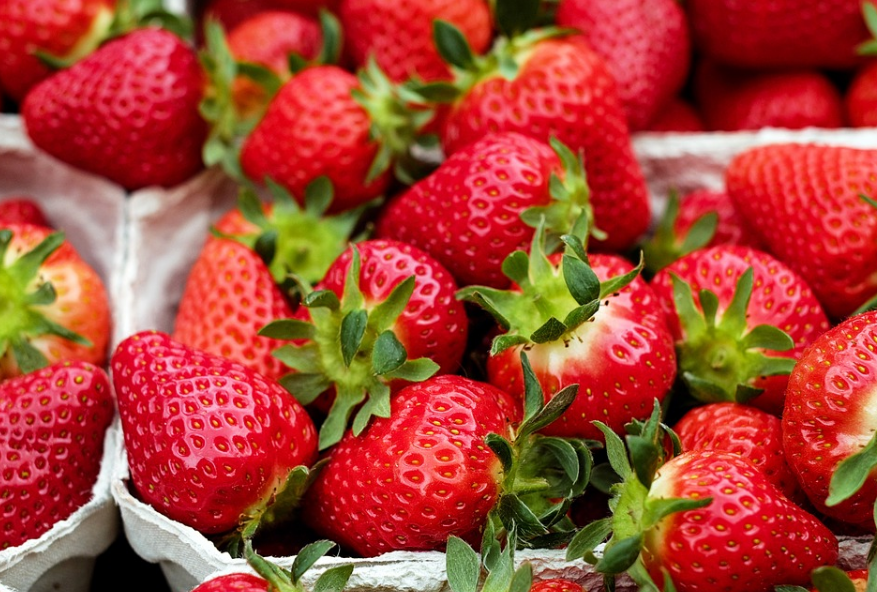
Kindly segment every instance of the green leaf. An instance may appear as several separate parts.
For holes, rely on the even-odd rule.
[[[567,315],[563,322],[569,331],[576,328],[592,318],[600,308],[600,302],[596,300],[575,308]]]
[[[658,466],[660,466],[662,458],[662,450],[651,441],[639,436],[631,435],[627,437],[628,447],[630,452],[631,462],[638,478],[641,483],[648,488],[651,484]]]
[[[860,451],[847,457],[837,465],[829,483],[829,494],[825,502],[828,507],[836,505],[853,496],[863,485],[872,471],[877,465],[877,435],[876,433]]]
[[[373,348],[372,357],[372,369],[375,375],[383,375],[400,367],[407,360],[407,352],[404,346],[392,331],[388,330],[380,334],[376,340]]]
[[[342,355],[345,365],[349,367],[354,357],[359,350],[361,344],[366,330],[368,318],[367,312],[361,309],[353,310],[346,314],[342,320],[340,332],[340,342]]]
[[[625,572],[638,558],[643,545],[643,534],[639,533],[611,544],[605,548],[603,556],[595,566],[595,571],[606,574],[620,574]]]
[[[575,384],[564,388],[549,399],[541,408],[538,412],[523,423],[519,429],[519,437],[528,435],[537,432],[557,420],[571,405],[577,395],[579,385]]]
[[[525,423],[541,411],[545,404],[544,394],[541,386],[533,370],[526,353],[523,349],[520,354],[520,358],[524,381],[524,416],[523,418]]]
[[[590,266],[581,259],[564,254],[562,258],[562,267],[565,281],[570,293],[579,305],[584,305],[599,299],[601,291],[601,284],[599,279]]]
[[[504,437],[491,433],[485,437],[485,441],[500,461],[504,471],[509,471],[513,466],[515,458],[515,452],[513,446]]]
[[[572,561],[583,557],[588,553],[592,552],[600,543],[605,541],[612,531],[612,521],[611,517],[594,520],[579,530],[578,530],[566,549],[565,554],[566,561]]]
[[[305,209],[307,213],[317,218],[323,216],[328,210],[334,198],[334,188],[330,179],[326,175],[322,175],[312,180],[305,188],[304,199]]]
[[[418,358],[414,360],[408,360],[396,369],[388,372],[385,372],[383,376],[387,379],[399,379],[411,382],[421,382],[434,375],[440,368],[438,364],[428,358]]]
[[[501,522],[507,529],[514,528],[524,539],[549,532],[539,519],[533,512],[517,495],[506,493],[501,495],[498,504],[498,512]]]
[[[502,335],[498,335],[493,341],[491,347],[490,354],[494,356],[510,348],[529,343],[530,340],[521,335],[513,334],[504,334]]]
[[[281,376],[277,381],[303,405],[309,405],[319,396],[325,392],[332,386],[332,382],[323,374],[301,373],[295,372]]]
[[[507,592],[529,592],[532,587],[533,579],[532,565],[528,562],[524,562],[515,572]]]
[[[722,322],[722,326],[727,328],[728,332],[733,335],[742,335],[747,325],[746,319],[748,307],[751,297],[754,280],[754,272],[751,266],[740,276],[731,301],[723,314]]]
[[[684,237],[680,250],[680,256],[690,254],[696,250],[707,246],[715,235],[716,230],[718,223],[718,216],[716,212],[708,212],[697,219],[691,226]]]
[[[655,525],[664,518],[674,513],[693,510],[705,507],[712,503],[712,498],[691,499],[687,498],[648,498],[646,502],[649,515],[649,527]]]
[[[572,483],[576,483],[579,479],[580,469],[580,458],[575,446],[568,439],[552,437],[545,437],[539,439],[539,448],[549,451],[563,470],[568,480]]]
[[[410,299],[415,287],[415,276],[411,275],[395,286],[389,295],[385,299],[372,309],[369,316],[372,325],[378,333],[388,329],[393,325],[404,310]]]
[[[23,374],[27,374],[48,366],[48,360],[45,355],[27,341],[19,340],[12,340],[11,345],[12,353],[17,365]]]
[[[613,277],[601,283],[600,288],[600,293],[599,298],[601,300],[610,295],[618,292],[632,282],[641,272],[644,267],[644,257],[641,251],[640,254],[638,264],[631,270],[621,275]]]
[[[258,335],[274,339],[285,340],[314,339],[316,330],[314,325],[308,322],[294,319],[281,319],[270,322],[258,331]]]
[[[530,341],[537,343],[546,343],[558,340],[567,332],[567,326],[553,316],[540,327],[530,335]]]
[[[325,308],[334,311],[340,309],[341,303],[337,295],[331,290],[323,289],[308,293],[303,300],[303,305],[309,308]]]
[[[631,467],[624,442],[614,431],[605,424],[596,420],[592,422],[603,434],[605,438],[606,449],[610,465],[617,475],[624,481],[631,472]]]
[[[844,571],[835,566],[821,566],[814,569],[811,573],[811,581],[819,592],[856,592],[856,587]]]
[[[354,564],[348,564],[330,568],[320,575],[314,584],[313,592],[342,592],[346,587],[354,568]]]
[[[318,540],[303,547],[297,554],[290,570],[293,582],[299,582],[304,574],[322,557],[337,544],[329,540]]]
[[[481,569],[480,560],[475,550],[457,536],[450,535],[446,545],[446,571],[448,583],[453,592],[477,592]]]
[[[390,390],[389,386],[382,382],[376,380],[367,386],[368,396],[364,403],[356,413],[352,425],[352,430],[355,435],[359,436],[365,429],[373,416],[384,417],[389,417],[391,412],[390,394]]]
[[[787,351],[794,348],[794,340],[784,331],[775,326],[767,324],[763,324],[755,327],[747,334],[743,337],[742,346],[745,349],[761,349],[777,351]]]
[[[502,264],[502,270],[505,276],[520,286],[526,286],[529,282],[529,258],[524,251],[514,251],[505,258]]]
[[[438,52],[445,62],[459,69],[471,71],[475,69],[475,59],[467,39],[459,29],[449,22],[436,18],[433,22],[433,35]]]

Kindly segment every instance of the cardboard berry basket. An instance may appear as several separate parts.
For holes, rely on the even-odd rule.
[[[116,293],[124,255],[125,193],[123,189],[102,179],[74,169],[36,150],[28,140],[17,115],[2,115],[0,119],[0,196],[26,195],[36,200],[54,227],[65,232],[66,237],[103,279],[110,297],[114,322],[118,314]],[[96,558],[112,544],[120,530],[119,512],[110,492],[115,452],[121,445],[121,431],[117,418],[109,429],[104,444],[105,453],[91,501],[37,539],[0,552],[0,590],[14,590],[37,592],[88,592]],[[119,327],[114,324],[111,343],[115,344],[120,336]]]
[[[142,190],[129,196],[127,250],[120,294],[123,308],[121,322],[125,335],[150,328],[170,332],[189,271],[209,230],[210,224],[234,205],[238,188],[217,170],[210,170],[171,190]],[[784,141],[815,141],[861,147],[877,147],[877,133],[871,131],[765,130],[746,134],[653,134],[636,136],[634,144],[652,193],[656,216],[662,212],[668,190],[675,189],[681,193],[700,188],[722,188],[724,169],[735,154],[751,146]],[[132,549],[146,561],[159,564],[173,592],[187,592],[211,576],[237,571],[250,571],[245,562],[219,551],[211,541],[193,529],[169,519],[136,498],[129,489],[127,464],[123,448],[119,450],[111,491],[120,509],[124,530]],[[370,559],[323,557],[305,577],[314,579],[331,566],[349,563],[355,565],[348,589],[360,591],[402,592],[439,592],[447,589],[444,554],[439,552],[395,552]],[[589,590],[601,589],[601,578],[583,561],[566,562],[562,550],[518,552],[515,560],[532,562],[536,578],[562,577],[577,581]],[[841,568],[864,568],[870,538],[841,537]],[[620,579],[617,591],[630,592],[636,588],[628,579]],[[288,567],[293,557],[274,557],[274,561]]]

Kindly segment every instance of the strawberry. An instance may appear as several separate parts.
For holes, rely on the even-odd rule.
[[[739,153],[728,165],[725,176],[726,189],[738,210],[769,251],[804,279],[813,290],[831,318],[842,319],[877,293],[877,277],[872,271],[877,268],[877,209],[861,197],[877,195],[873,179],[877,171],[877,151],[825,145],[780,143],[754,147]]]
[[[50,227],[52,226],[48,220],[39,201],[29,195],[6,195],[0,201],[0,228],[10,224],[30,224],[39,226]]]
[[[787,497],[800,505],[805,499],[796,479],[786,461],[783,446],[782,424],[780,418],[754,407],[732,402],[721,402],[701,405],[690,409],[672,426],[678,436],[683,450],[722,450],[735,453],[748,460],[765,474]]]
[[[685,11],[677,0],[660,0],[649,2],[638,0],[561,0],[557,8],[556,23],[563,27],[572,27],[580,31],[594,51],[604,59],[618,84],[618,94],[625,111],[630,131],[645,130],[656,116],[682,88],[688,77],[691,60],[691,40]]]
[[[316,459],[316,428],[302,406],[277,383],[236,362],[185,346],[158,331],[141,331],[123,339],[113,353],[110,364],[113,385],[116,392],[133,492],[157,511],[204,534],[221,535],[240,529],[243,536],[253,531],[264,516],[284,516],[289,510],[286,495],[300,495],[301,476]]]
[[[91,499],[100,469],[104,451],[104,439],[115,413],[114,401],[108,378],[104,370],[87,362],[62,361],[33,372],[0,382],[0,447],[3,451],[0,469],[3,479],[0,494],[2,500],[2,534],[0,538],[0,549],[6,549],[40,537],[57,523],[69,517]]]
[[[871,60],[857,67],[844,95],[844,106],[847,119],[851,127],[872,127],[877,125],[877,64]],[[858,46],[857,50],[860,55],[872,57],[877,54],[877,11],[877,7],[871,2],[862,2],[862,13],[870,34],[870,38]]]
[[[843,523],[858,526],[869,532],[874,532],[873,504],[877,498],[877,481],[874,477],[873,447],[873,427],[868,411],[875,390],[873,377],[877,367],[874,344],[877,339],[877,310],[848,318],[819,336],[804,352],[790,375],[782,421],[783,441],[788,462],[809,499],[817,510]],[[861,480],[851,482],[862,487],[851,489],[849,475],[844,475],[840,468],[851,457],[860,458]]]
[[[570,541],[566,554],[568,560],[584,556],[611,586],[617,576],[626,572],[641,589],[656,590],[735,592],[739,590],[770,592],[777,585],[799,585],[808,582],[811,570],[822,565],[833,565],[838,556],[838,541],[834,534],[817,518],[794,504],[752,462],[736,453],[720,450],[697,449],[688,451],[668,450],[664,442],[674,434],[661,425],[661,410],[657,403],[648,421],[632,427],[624,441],[604,424],[597,423],[606,436],[607,456],[619,481],[612,487],[611,515],[580,530]],[[594,548],[608,537],[599,560],[592,556]]]
[[[708,60],[701,60],[694,72],[693,86],[696,103],[708,130],[713,131],[730,131],[753,130],[769,127],[796,129],[812,127],[834,129],[844,126],[844,107],[840,91],[827,75],[816,69],[785,69],[773,71],[754,71],[720,66]]]
[[[21,112],[26,132],[35,145],[63,162],[106,178],[131,191],[153,185],[169,187],[188,179],[202,168],[201,149],[206,137],[207,127],[197,109],[203,93],[204,77],[193,49],[175,34],[163,29],[149,27],[138,29],[108,42],[72,66],[55,74],[32,89],[23,102]]]
[[[860,0],[783,0],[767,3],[756,0],[690,0],[686,5],[694,39],[695,49],[704,55],[724,64],[755,69],[791,67],[848,68],[857,63],[855,47],[867,38],[868,33],[860,11]]]
[[[705,246],[715,246],[721,244],[731,244],[760,248],[760,243],[756,235],[746,224],[727,192],[723,190],[699,189],[687,193],[680,199],[678,215],[675,220],[674,227],[679,234],[684,235],[691,230],[696,221],[709,212],[715,212],[717,219],[715,231],[711,239]]]
[[[455,375],[441,375],[405,387],[392,396],[390,417],[375,418],[357,437],[351,430],[329,451],[327,463],[305,495],[302,517],[314,529],[356,555],[369,557],[395,550],[442,550],[451,536],[472,544],[494,528],[514,529],[537,536],[551,533],[550,526],[563,519],[565,503],[552,500],[579,494],[587,480],[579,462],[588,462],[584,443],[552,440],[576,469],[560,468],[545,439],[534,432],[546,422],[554,419],[576,394],[571,388],[556,397],[563,405],[541,407],[542,391],[531,390],[524,422],[518,425],[521,413],[510,395],[486,383]],[[558,483],[546,477],[554,471],[565,476]]]
[[[491,313],[502,329],[493,339],[487,364],[488,382],[516,396],[522,396],[525,386],[520,360],[521,352],[526,350],[536,377],[548,399],[568,385],[579,384],[583,386],[567,412],[555,423],[545,428],[545,433],[566,437],[601,439],[601,434],[591,421],[601,419],[620,432],[627,422],[649,416],[653,401],[666,396],[676,376],[676,359],[671,336],[652,289],[638,275],[642,266],[635,267],[619,256],[608,254],[585,255],[582,243],[569,236],[566,251],[545,257],[542,232],[537,231],[529,255],[519,250],[508,257],[503,267],[515,285],[504,291],[482,286],[469,286],[460,290],[458,297],[474,302]]]
[[[569,579],[563,578],[548,578],[534,581],[530,588],[530,592],[588,592],[579,583]]]
[[[721,245],[694,251],[657,273],[650,282],[676,341],[680,376],[693,396],[703,402],[728,401],[747,402],[777,415],[781,414],[788,374],[805,347],[829,327],[828,319],[809,285],[784,263],[767,253],[748,247],[729,245]]]
[[[462,32],[475,53],[481,53],[489,47],[493,37],[491,10],[487,0],[420,0],[401,3],[391,0],[340,0],[338,13],[344,32],[346,46],[356,67],[363,67],[371,56],[392,81],[401,82],[413,77],[427,81],[451,79],[450,70],[437,51],[432,34],[432,21],[439,19],[451,23]]]
[[[502,263],[506,256],[529,243],[533,236],[532,219],[527,217],[549,208],[554,232],[559,235],[571,228],[574,221],[588,205],[588,195],[581,163],[568,149],[554,142],[553,146],[515,132],[502,132],[487,135],[450,156],[433,172],[407,190],[392,198],[380,212],[376,222],[376,235],[408,242],[427,251],[446,266],[461,285],[476,283],[505,288],[509,281],[502,272]]]
[[[443,150],[449,155],[491,132],[514,131],[548,142],[553,136],[576,154],[583,152],[596,226],[606,234],[593,244],[601,250],[620,251],[631,247],[648,229],[651,215],[647,191],[641,168],[633,152],[629,130],[614,78],[604,60],[578,35],[565,37],[556,29],[533,29],[521,34],[527,23],[504,23],[504,35],[491,52],[475,57],[461,33],[448,24],[438,21],[436,27],[440,52],[453,67],[455,78],[452,84],[439,85],[443,92],[430,95],[428,89],[422,93],[449,102],[440,136]]]
[[[700,113],[689,101],[676,97],[655,115],[644,131],[661,133],[665,132],[678,133],[695,133],[707,131]]]
[[[64,237],[63,233],[41,226],[10,224],[0,230],[0,301],[4,302],[0,314],[0,380],[23,373],[27,373],[58,361],[79,360],[102,366],[107,360],[112,321],[108,293],[103,280]]]
[[[110,26],[117,0],[81,0],[73,2],[59,2],[52,0],[8,0],[0,3],[0,86],[5,94],[19,104],[31,88],[52,74],[53,70],[37,56],[38,51],[63,59],[71,63],[86,56],[97,48]]]
[[[387,416],[389,393],[408,382],[420,381],[438,372],[449,373],[457,370],[465,349],[468,332],[468,319],[462,304],[453,298],[458,286],[446,270],[433,258],[416,247],[397,241],[377,239],[359,242],[338,257],[315,288],[304,287],[303,305],[292,319],[280,319],[263,328],[261,335],[291,341],[275,351],[275,355],[294,371],[280,380],[305,405],[317,402],[317,410],[332,405],[320,428],[320,450],[333,446],[342,436],[352,416],[354,433],[359,434],[373,415]]]

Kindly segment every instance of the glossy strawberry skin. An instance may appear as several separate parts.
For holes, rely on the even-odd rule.
[[[822,565],[833,565],[838,555],[838,540],[825,525],[790,501],[750,462],[733,453],[703,450],[682,453],[661,467],[649,491],[649,498],[680,497],[694,499],[712,498],[712,502],[703,508],[671,514],[647,532],[642,558],[655,581],[663,581],[662,567],[669,571],[678,592],[735,592],[739,590],[769,592],[777,584],[808,585],[811,570]]]
[[[366,309],[384,301],[396,286],[411,275],[415,275],[414,292],[396,322],[391,329],[407,350],[408,359],[427,357],[439,365],[439,373],[453,373],[458,370],[467,344],[469,322],[463,303],[455,298],[457,283],[446,269],[429,254],[409,244],[392,240],[373,239],[356,243],[361,259],[360,288],[365,299]],[[341,297],[353,254],[349,248],[331,265],[319,287],[331,290]]]
[[[236,362],[184,346],[160,331],[142,331],[129,336],[118,345],[111,359],[112,380],[117,397],[132,485],[137,495],[159,512],[206,535],[226,532],[236,527],[240,518],[268,501],[295,466],[308,465],[316,459],[316,431],[312,421],[298,402],[277,383]]]
[[[844,98],[844,107],[847,120],[852,127],[872,127],[877,126],[877,63],[871,63],[861,67],[856,73],[847,88]]]
[[[206,137],[207,125],[199,113],[198,106],[203,94],[204,77],[194,50],[173,33],[155,28],[142,28],[110,41],[82,60],[42,82],[31,90],[22,105],[21,111],[26,131],[34,144],[65,163],[104,177],[131,191],[152,185],[171,187],[183,182],[202,169],[201,150]]]
[[[618,433],[623,433],[624,425],[634,419],[646,419],[652,411],[655,400],[664,400],[676,376],[676,359],[672,338],[652,289],[638,276],[625,288],[607,298],[608,304],[602,305],[592,322],[585,322],[565,339],[544,343],[513,347],[489,357],[487,362],[488,382],[517,397],[523,397],[523,372],[520,364],[521,348],[525,348],[531,366],[542,387],[546,401],[566,386],[580,384],[578,393],[570,408],[555,422],[541,431],[548,435],[603,440],[602,434],[591,422],[599,420]],[[629,271],[634,267],[621,257],[607,254],[593,254],[589,259],[593,270],[602,281]]]
[[[679,437],[683,450],[722,450],[735,453],[749,460],[759,469],[790,499],[800,504],[804,499],[796,478],[785,459],[781,421],[779,417],[753,407],[733,402],[707,403],[691,409],[672,427]]]
[[[107,373],[100,368],[85,362],[56,362],[32,373],[0,382],[0,447],[4,451],[0,461],[0,473],[2,477],[0,515],[1,522],[0,549],[6,549],[40,537],[56,523],[69,517],[91,499],[103,457],[105,435],[116,412]]]
[[[381,68],[392,80],[401,82],[413,77],[426,81],[449,80],[451,76],[450,70],[438,53],[433,38],[432,23],[436,18],[451,23],[465,36],[473,52],[480,54],[488,48],[493,36],[490,8],[485,0],[420,0],[399,3],[394,0],[342,0],[337,11],[345,34],[345,43],[356,67],[365,65],[369,56],[373,56]]]
[[[855,47],[869,38],[861,13],[861,3],[857,0],[783,0],[774,2],[719,0],[694,0],[686,3],[696,49],[715,60],[731,65],[753,68],[796,67],[847,68],[857,63]]]
[[[42,207],[36,199],[28,195],[12,195],[3,197],[0,201],[0,228],[4,227],[9,224],[29,224],[48,227],[52,226],[48,220]]]
[[[258,335],[259,330],[272,321],[292,317],[293,309],[276,284],[267,266],[255,251],[234,240],[210,236],[204,245],[189,274],[177,311],[172,337],[185,345],[234,360],[267,377],[278,379],[289,370],[271,353],[281,345],[281,341]]]
[[[873,435],[873,422],[870,411],[875,390],[874,376],[877,371],[877,356],[873,350],[877,336],[877,312],[872,311],[845,320],[820,336],[803,354],[790,375],[783,415],[783,438],[787,459],[799,482],[816,509],[841,522],[860,526],[870,533],[874,531],[873,507],[877,494],[877,481],[872,477],[867,479],[860,490],[849,499],[829,508],[825,503],[831,478],[838,463],[861,449]]]
[[[478,284],[500,287],[508,286],[508,279],[502,274],[502,262],[508,254],[527,245],[535,232],[520,219],[521,213],[529,207],[549,204],[549,181],[551,173],[561,171],[560,160],[547,144],[515,132],[507,132],[488,135],[447,158],[435,172],[392,199],[382,210],[376,224],[376,236],[410,243],[428,252],[446,267],[461,285]]]
[[[344,211],[362,204],[382,194],[388,187],[391,177],[388,171],[366,184],[368,170],[377,153],[378,144],[369,139],[370,119],[368,113],[350,94],[359,84],[355,75],[336,66],[308,67],[283,85],[269,105],[265,115],[244,141],[241,150],[241,164],[246,176],[260,184],[267,176],[286,188],[296,198],[302,198],[309,183],[320,176],[327,176],[334,186],[335,197],[331,207],[332,212]]]
[[[593,247],[609,251],[628,249],[648,228],[651,214],[646,187],[641,169],[633,152],[628,125],[618,95],[617,85],[604,61],[578,35],[573,37],[547,40],[535,45],[522,63],[517,77],[509,81],[497,73],[480,81],[453,104],[446,117],[441,137],[445,153],[451,154],[489,133],[499,131],[515,131],[547,142],[552,135],[575,152],[583,150],[588,182],[597,226],[608,234],[607,240],[591,242]]]
[[[811,127],[833,129],[843,127],[845,120],[842,96],[836,85],[821,71],[814,69],[787,69],[776,71],[753,71],[723,67],[707,60],[701,60],[695,72],[693,85],[696,100],[707,127],[710,131],[731,131],[754,130],[769,127],[792,129],[801,129]]]
[[[560,578],[551,578],[533,582],[529,592],[588,592],[578,583],[568,579]]]
[[[101,366],[106,362],[113,322],[108,290],[102,278],[90,264],[86,262],[70,242],[65,240],[58,249],[47,258],[40,267],[40,277],[31,281],[29,288],[34,289],[41,283],[50,282],[54,288],[56,295],[55,301],[49,304],[28,306],[31,310],[87,339],[91,344],[80,344],[56,335],[47,334],[38,327],[29,326],[27,320],[31,314],[17,309],[4,313],[13,317],[0,316],[0,335],[9,336],[6,332],[19,330],[29,335],[29,343],[42,353],[48,362],[80,360]],[[50,228],[25,224],[11,224],[7,227],[14,233],[4,261],[7,265],[31,251],[54,231]],[[11,351],[1,351],[0,356],[0,379],[18,375],[22,373]]]
[[[668,132],[675,133],[698,133],[706,131],[706,127],[700,114],[694,106],[686,100],[677,97],[670,100],[668,104],[657,113],[644,131],[660,133]]]
[[[877,219],[874,208],[861,199],[860,195],[877,196],[877,187],[873,180],[877,170],[877,151],[815,144],[772,144],[749,149],[737,155],[726,168],[726,189],[738,209],[769,252],[797,272],[812,288],[830,317],[837,319],[845,317],[877,292],[877,278],[872,271],[877,268]]]
[[[395,550],[441,550],[450,534],[458,536],[476,545],[488,512],[496,501],[501,468],[499,460],[483,440],[491,432],[508,437],[509,420],[516,418],[515,404],[506,393],[489,385],[456,375],[441,375],[410,385],[393,395],[390,418],[375,418],[358,438],[350,432],[329,451],[329,461],[305,495],[302,516],[315,531],[337,542],[348,551],[366,558]]]
[[[717,216],[717,224],[715,232],[711,240],[706,246],[715,246],[721,244],[728,244],[741,245],[760,248],[761,244],[757,236],[746,224],[726,191],[699,189],[690,192],[680,199],[678,214],[674,227],[679,237],[684,236],[694,223],[703,216],[711,212],[715,212]]]
[[[228,591],[239,592],[269,592],[269,585],[266,580],[258,576],[247,573],[234,573],[213,577],[193,588],[191,592],[224,592]]]
[[[732,299],[739,278],[749,267],[753,266],[754,284],[753,291],[747,311],[747,327],[751,329],[760,324],[771,324],[786,332],[794,342],[793,349],[782,352],[768,352],[769,355],[798,359],[806,346],[829,327],[828,318],[808,283],[781,261],[767,253],[750,247],[731,245],[720,245],[696,251],[678,260],[658,273],[651,282],[659,301],[659,305],[665,312],[667,323],[677,342],[685,339],[674,302],[671,272],[688,282],[697,301],[697,294],[702,288],[715,292],[719,302],[718,315],[721,315]],[[752,385],[765,391],[749,402],[753,405],[776,415],[782,412],[784,395],[788,377],[781,375],[756,378]]]
[[[563,27],[573,27],[580,31],[594,51],[603,57],[618,82],[619,96],[624,107],[631,132],[645,129],[658,113],[682,88],[688,76],[691,59],[691,41],[685,11],[676,0],[663,0],[644,2],[640,0],[606,1],[580,0],[563,0],[557,8],[556,23]]]
[[[83,43],[86,52],[95,49],[103,29],[108,27],[116,1],[111,0],[9,0],[0,4],[0,85],[4,93],[20,103],[31,88],[52,74],[52,70],[35,55],[35,51],[39,50],[59,58],[69,57],[71,53],[82,53],[84,48],[76,46]]]

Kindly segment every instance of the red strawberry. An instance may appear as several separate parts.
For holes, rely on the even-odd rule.
[[[13,195],[3,197],[0,201],[0,228],[10,224],[29,224],[48,227],[52,226],[48,220],[40,204],[36,199],[29,195]]]
[[[535,581],[531,586],[529,592],[588,592],[579,583],[569,579],[561,578],[549,578]]]
[[[394,0],[341,0],[338,13],[344,32],[346,46],[356,66],[363,67],[371,56],[392,81],[402,82],[412,77],[427,81],[451,79],[451,72],[436,49],[432,33],[433,20],[439,19],[451,23],[462,32],[475,53],[481,53],[488,48],[493,36],[491,9],[486,0],[419,0],[399,3]]]
[[[162,29],[142,28],[110,41],[81,61],[47,79],[32,89],[23,103],[21,111],[26,131],[35,145],[68,164],[108,178],[130,191],[153,185],[169,187],[188,179],[202,168],[201,150],[208,129],[197,108],[203,94],[204,76],[193,49],[173,33]]]
[[[525,350],[547,400],[572,383],[581,385],[577,398],[558,421],[544,429],[544,433],[567,437],[602,439],[601,433],[591,422],[598,419],[620,433],[631,420],[649,417],[655,400],[663,400],[676,377],[676,359],[671,336],[652,290],[638,274],[640,270],[619,256],[606,254],[585,255],[581,246],[568,245],[567,252],[545,258],[541,236],[536,234],[529,257],[521,250],[509,256],[504,267],[515,284],[508,292],[480,286],[470,286],[460,290],[459,297],[475,302],[493,314],[502,329],[493,340],[487,364],[488,382],[514,395],[523,396],[525,384],[520,360],[521,352]]]
[[[850,126],[858,128],[865,127],[877,127],[877,63],[871,63],[857,70],[846,91],[844,98],[845,115]]]
[[[782,424],[779,417],[753,407],[732,402],[706,404],[690,409],[672,426],[679,438],[683,450],[722,450],[735,453],[748,460],[759,469],[790,499],[800,504],[804,498],[795,476],[786,462],[783,444]]]
[[[494,52],[478,57],[459,49],[466,44],[449,26],[439,26],[439,37],[457,38],[455,44],[440,41],[440,48],[455,67],[457,95],[450,104],[441,134],[442,148],[449,155],[489,133],[504,131],[518,132],[547,142],[553,136],[575,153],[583,152],[596,226],[607,235],[593,244],[606,250],[623,250],[632,246],[646,231],[650,223],[650,207],[642,170],[634,155],[629,131],[615,81],[603,59],[589,47],[581,36],[560,37],[539,29],[498,44]]]
[[[556,11],[556,23],[563,27],[572,27],[579,30],[596,53],[603,57],[618,83],[618,93],[625,110],[631,131],[643,130],[682,88],[688,77],[691,59],[691,40],[686,15],[678,0],[660,0],[649,2],[638,0],[561,0]]]
[[[877,292],[877,226],[877,209],[862,199],[862,195],[873,197],[877,194],[874,178],[877,173],[877,151],[825,145],[803,144],[772,144],[748,149],[737,155],[727,167],[725,178],[727,190],[738,210],[769,251],[800,275],[811,287],[830,316],[838,320],[852,312]]]
[[[52,74],[53,70],[39,59],[37,51],[72,62],[84,57],[96,49],[109,28],[113,18],[116,0],[81,0],[69,2],[58,2],[54,0],[6,0],[0,4],[0,84],[4,93],[17,102],[21,102],[32,87]]]
[[[788,374],[805,347],[829,327],[828,319],[808,284],[786,265],[767,253],[748,247],[729,245],[719,245],[690,253],[656,274],[651,283],[677,344],[680,376],[693,395],[701,401],[735,400],[752,404],[777,415],[781,413]]]
[[[861,15],[860,0],[781,0],[774,2],[763,2],[759,0],[692,0],[686,4],[697,50],[721,63],[750,68],[805,67],[830,68],[848,68],[857,63],[855,47],[867,38],[868,33]]]
[[[874,531],[873,507],[877,494],[877,481],[874,477],[873,462],[865,467],[861,488],[839,501],[836,485],[832,481],[840,463],[863,450],[873,448],[873,423],[869,411],[875,392],[877,325],[877,311],[870,311],[847,319],[824,333],[806,349],[790,375],[783,415],[783,440],[788,462],[809,499],[817,510],[843,523],[856,525],[870,532]]]
[[[509,280],[502,274],[502,263],[506,256],[529,243],[534,231],[521,217],[531,207],[533,213],[548,207],[554,212],[552,218],[558,235],[570,229],[574,221],[587,205],[587,190],[581,165],[568,150],[555,144],[556,152],[546,143],[515,132],[503,132],[487,135],[450,156],[433,173],[392,199],[379,213],[376,225],[376,236],[392,238],[413,244],[428,252],[448,268],[461,285],[477,283],[497,287],[507,286]]]
[[[704,215],[710,212],[715,212],[717,216],[717,224],[712,239],[705,246],[715,246],[721,244],[729,244],[755,247],[759,247],[760,243],[756,235],[749,229],[727,192],[723,190],[700,189],[692,191],[684,195],[680,201],[678,215],[675,222],[675,228],[677,232],[683,235],[690,230],[694,223]]]
[[[707,131],[701,116],[691,103],[680,98],[674,98],[665,107],[658,112],[644,131],[653,132],[694,133]]]
[[[844,124],[844,111],[842,97],[836,85],[823,73],[815,69],[786,69],[774,71],[761,70],[755,71],[723,67],[707,60],[702,60],[695,70],[693,84],[696,103],[708,130],[715,131],[730,131],[753,130],[769,127],[799,129],[810,127],[825,128],[841,128]]]
[[[0,447],[3,451],[0,472],[3,477],[0,491],[2,518],[0,549],[7,549],[39,537],[91,500],[102,462],[105,436],[115,413],[114,400],[107,375],[102,369],[85,362],[57,362],[28,374],[0,382]]]
[[[102,366],[107,360],[112,321],[107,289],[102,279],[65,238],[63,234],[42,226],[12,224],[0,230],[0,294],[3,306],[0,310],[0,380],[37,369],[56,362],[78,360]]]
[[[112,381],[117,396],[132,487],[138,497],[161,513],[206,535],[227,533],[239,527],[247,531],[249,521],[258,521],[265,512],[283,511],[282,496],[291,492],[296,467],[309,466],[316,458],[316,429],[304,409],[277,383],[236,362],[184,346],[159,331],[143,331],[124,338],[111,357]]]

